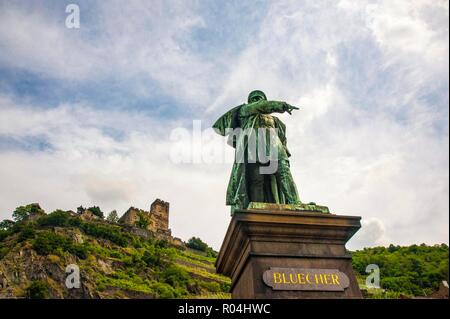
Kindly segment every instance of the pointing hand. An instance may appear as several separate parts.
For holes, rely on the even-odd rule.
[[[285,108],[287,112],[291,115],[292,115],[292,111],[295,110],[299,110],[299,108],[295,106],[290,105],[286,103],[286,104]]]

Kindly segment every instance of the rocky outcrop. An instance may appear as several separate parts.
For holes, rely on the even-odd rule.
[[[70,289],[64,286],[65,281],[68,275],[65,271],[67,265],[79,263],[77,258],[72,255],[68,255],[63,258],[54,255],[42,256],[37,254],[29,245],[25,245],[17,250],[13,250],[0,260],[0,298],[9,298],[26,297],[26,290],[32,282],[39,280],[44,282],[49,286],[49,298],[99,298],[95,288],[95,283],[91,278],[90,274],[81,272],[81,276],[83,279],[80,289]]]

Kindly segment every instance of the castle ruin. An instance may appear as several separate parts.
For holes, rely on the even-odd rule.
[[[169,203],[159,199],[157,199],[151,204],[149,212],[147,211],[133,207],[130,207],[122,216],[119,220],[119,223],[144,229],[154,234],[156,238],[161,239],[166,239],[173,241],[174,239],[171,235],[171,231],[169,228]]]

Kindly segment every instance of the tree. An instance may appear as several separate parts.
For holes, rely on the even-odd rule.
[[[87,209],[88,210],[93,214],[98,217],[102,219],[104,219],[104,214],[98,206],[94,206]]]
[[[193,237],[189,239],[187,243],[187,247],[201,251],[205,252],[207,257],[212,257],[216,258],[218,253],[215,251],[199,238],[195,237]]]
[[[20,206],[15,209],[12,215],[14,221],[18,222],[22,221],[28,217],[28,216],[36,214],[45,214],[44,209],[43,211],[38,203],[34,203],[24,206]]]
[[[399,246],[395,246],[392,244],[390,244],[388,248],[388,250],[391,254],[392,253],[396,251],[400,248]]]
[[[187,243],[187,247],[201,251],[202,251],[206,252],[208,245],[199,238],[195,237],[193,237],[189,239]]]
[[[14,225],[15,224],[14,221],[6,219],[0,222],[0,230],[7,230],[11,229]]]
[[[113,223],[117,223],[117,222],[119,219],[118,215],[116,211],[117,210],[112,210],[114,211],[111,211],[108,215],[106,219],[108,219],[106,220]]]
[[[362,276],[366,276],[365,267],[370,264],[377,264],[382,275],[381,280],[381,287],[393,293],[421,296],[426,295],[438,288],[439,284],[442,280],[448,280],[448,246],[443,246],[439,245],[429,246],[421,244],[422,245],[413,245],[404,247],[391,245],[387,248],[381,247],[366,248],[352,253],[352,263],[355,270]]]

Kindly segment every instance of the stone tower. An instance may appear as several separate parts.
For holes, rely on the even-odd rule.
[[[157,199],[151,204],[150,211],[150,218],[154,227],[154,231],[170,235],[169,222],[169,203],[161,200]]]

